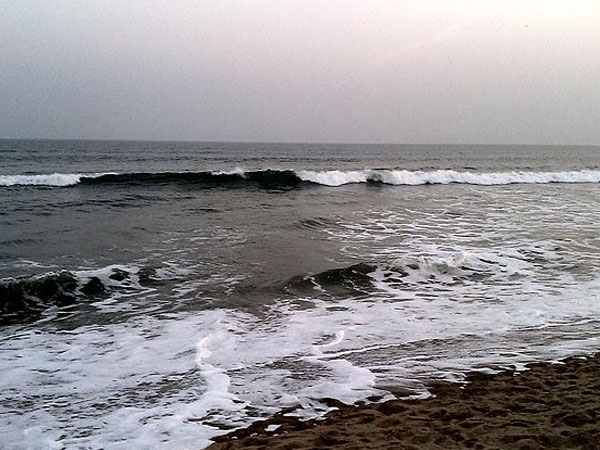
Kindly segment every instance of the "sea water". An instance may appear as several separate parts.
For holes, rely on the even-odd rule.
[[[351,403],[367,399],[428,395],[428,386],[435,380],[459,381],[471,370],[491,371],[597,351],[600,341],[600,148],[584,147],[366,145],[0,140],[0,425],[3,449],[198,449],[210,444],[210,438],[282,411],[305,419],[329,412],[329,398]]]

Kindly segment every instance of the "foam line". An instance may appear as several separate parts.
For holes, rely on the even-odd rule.
[[[566,183],[600,183],[600,171],[530,172],[519,171],[478,173],[474,172],[462,172],[451,170],[417,171],[380,169],[315,171],[307,170],[284,170],[270,169],[255,171],[247,171],[237,168],[231,171],[198,172],[132,173],[97,173],[87,174],[59,173],[39,175],[0,175],[0,186],[9,186],[26,185],[63,187],[80,184],[131,183],[139,184],[164,183],[201,183],[226,185],[233,184],[255,183],[267,186],[295,186],[300,183],[304,182],[333,187],[349,184],[370,183],[393,185],[461,184],[482,185],[533,184]]]
[[[321,172],[301,170],[296,173],[301,180],[328,186],[339,186],[347,184],[370,182],[393,185],[452,184],[495,185],[520,184],[576,183],[600,183],[600,171],[535,172],[493,172],[487,173],[461,172],[450,170],[422,171],[392,170],[329,171]]]
[[[41,175],[4,175],[0,176],[0,186],[30,185],[47,186],[55,186],[60,187],[76,185],[80,182],[82,175],[78,174],[69,174],[53,173],[55,174]]]

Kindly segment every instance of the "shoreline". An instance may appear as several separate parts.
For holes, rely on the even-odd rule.
[[[591,356],[566,358],[559,363],[530,363],[525,371],[504,371],[494,374],[470,373],[466,379],[467,383],[437,383],[431,389],[433,396],[426,399],[404,400],[392,400],[381,403],[348,405],[332,400],[331,405],[338,408],[320,420],[301,421],[280,413],[267,420],[259,421],[246,428],[213,438],[214,443],[207,449],[214,450],[255,449],[266,448],[278,450],[331,448],[350,449],[404,449],[409,450],[436,449],[600,449],[600,353]]]

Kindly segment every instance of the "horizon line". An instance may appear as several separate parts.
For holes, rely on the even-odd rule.
[[[372,142],[308,141],[287,141],[265,140],[216,140],[210,139],[206,140],[194,139],[148,139],[116,138],[80,138],[68,137],[64,138],[48,137],[0,137],[0,141],[82,141],[105,142],[139,142],[206,143],[237,144],[273,144],[296,145],[357,145],[374,146],[378,145],[391,146],[397,145],[418,146],[507,146],[540,147],[558,146],[565,147],[599,147],[600,144],[580,143],[492,143],[470,142],[459,143],[453,142],[439,142],[435,143],[429,142]]]

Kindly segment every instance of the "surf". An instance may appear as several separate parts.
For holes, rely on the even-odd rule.
[[[518,184],[585,183],[600,183],[600,171],[587,170],[556,172],[513,171],[499,172],[480,172],[445,170],[436,170],[432,171],[393,169],[332,170],[324,171],[279,169],[270,169],[250,171],[237,169],[229,171],[170,172],[78,173],[68,173],[8,175],[0,175],[0,187],[23,186],[71,187],[78,185],[161,185],[180,184],[204,186],[238,186],[257,185],[263,187],[295,187],[305,183],[330,187],[337,187],[350,184],[372,184],[398,186],[438,185],[457,184],[491,186]]]

